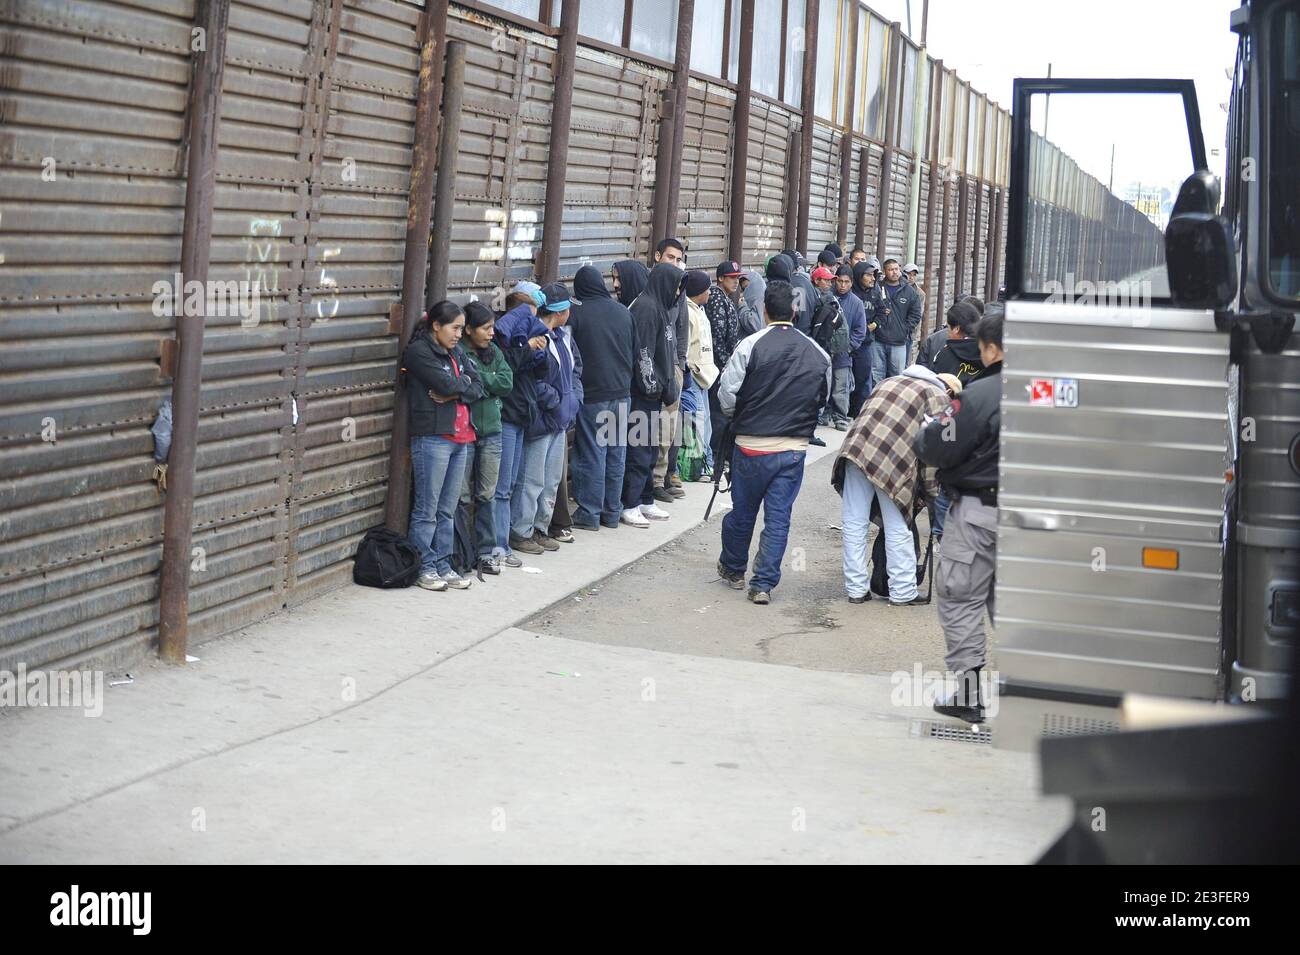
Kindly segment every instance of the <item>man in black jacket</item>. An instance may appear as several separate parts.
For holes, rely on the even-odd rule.
[[[907,362],[908,341],[922,320],[921,299],[915,288],[902,279],[902,268],[896,259],[889,258],[884,261],[884,281],[878,285],[881,293],[875,317],[878,327],[874,334],[875,348],[873,356],[873,386],[883,380],[901,373]]]
[[[736,444],[731,460],[732,509],[723,519],[718,574],[735,589],[743,589],[753,532],[759,508],[763,506],[764,524],[749,586],[748,599],[755,604],[766,605],[778,581],[788,536],[792,507],[802,483],[806,447],[815,430],[818,412],[829,396],[832,378],[830,358],[813,340],[794,329],[794,292],[790,285],[776,281],[767,288],[764,299],[767,326],[739,343],[721,376],[719,404],[731,421]]]
[[[976,336],[987,373],[962,391],[943,415],[927,424],[916,440],[916,452],[925,463],[938,467],[938,479],[952,503],[948,513],[935,574],[939,618],[947,644],[946,665],[959,681],[956,694],[935,704],[936,712],[978,724],[985,718],[980,689],[980,672],[985,666],[987,647],[983,618],[986,605],[992,619],[996,563],[997,507],[1003,317],[1001,308],[989,307],[977,328]]]
[[[611,298],[602,276],[594,266],[583,265],[574,278],[574,293],[582,303],[574,306],[567,325],[582,357],[584,401],[577,415],[572,465],[572,474],[577,507],[572,519],[574,528],[598,532],[601,526],[617,528],[622,509],[622,495],[627,438],[621,425],[627,421],[635,353],[632,318],[627,308]]]
[[[975,336],[981,313],[972,303],[961,300],[949,308],[946,315],[946,327],[931,334],[923,342],[916,362],[938,373],[949,373],[957,377],[964,386],[987,373],[981,359],[979,346]]]
[[[654,503],[654,466],[658,454],[661,412],[665,405],[676,406],[680,396],[676,366],[676,352],[669,328],[686,275],[675,265],[664,262],[656,265],[651,272],[645,289],[631,306],[636,352],[634,358],[623,495],[622,523],[641,528],[649,527],[649,520],[666,520],[670,515]]]

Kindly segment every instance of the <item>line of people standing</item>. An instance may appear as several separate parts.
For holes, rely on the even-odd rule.
[[[608,279],[590,264],[576,272],[572,294],[564,283],[516,283],[498,314],[476,300],[463,307],[445,300],[426,313],[401,358],[410,412],[414,495],[409,537],[421,556],[420,587],[436,591],[467,589],[476,578],[523,565],[522,557],[555,551],[578,540],[572,531],[597,532],[627,526],[642,529],[672,516],[666,507],[686,495],[678,462],[689,465],[691,479],[710,480],[713,466],[712,423],[718,409],[719,361],[725,363],[739,340],[759,326],[745,285],[759,278],[727,260],[710,273],[687,270],[685,244],[669,237],[657,245],[652,269],[631,258],[615,263]]]

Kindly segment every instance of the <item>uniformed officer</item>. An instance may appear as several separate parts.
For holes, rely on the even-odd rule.
[[[993,618],[997,531],[997,502],[1003,325],[1003,307],[989,305],[975,332],[986,374],[968,385],[942,416],[930,422],[917,437],[916,450],[923,462],[938,467],[938,479],[952,503],[947,515],[935,575],[939,617],[947,643],[946,666],[958,677],[956,694],[935,704],[936,712],[973,723],[983,722],[985,712],[978,681],[986,660],[987,644],[983,618],[985,606]]]

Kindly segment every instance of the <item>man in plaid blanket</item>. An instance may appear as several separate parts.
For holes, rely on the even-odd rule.
[[[938,491],[934,468],[921,466],[912,445],[927,420],[941,414],[962,385],[951,375],[941,377],[923,366],[913,364],[897,376],[881,381],[865,402],[838,452],[831,481],[842,498],[842,540],[845,583],[851,604],[870,600],[867,548],[868,531],[874,512],[878,512],[885,538],[891,607],[925,603],[927,599],[918,595],[916,550],[912,532],[912,517],[919,493],[924,500],[934,500]]]

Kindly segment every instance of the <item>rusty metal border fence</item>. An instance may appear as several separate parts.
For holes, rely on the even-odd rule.
[[[405,522],[404,486],[389,494],[390,457],[401,458],[402,429],[393,427],[398,347],[425,303],[425,271],[457,301],[479,298],[500,309],[508,286],[538,270],[569,281],[580,266],[648,256],[667,223],[688,243],[691,265],[710,268],[728,254],[755,268],[797,236],[811,255],[831,241],[919,261],[925,272],[930,325],[957,294],[995,292],[1003,265],[1008,115],[984,100],[980,162],[967,163],[971,90],[892,25],[866,10],[868,30],[889,35],[879,90],[889,122],[863,129],[865,90],[833,121],[756,91],[737,104],[738,84],[690,70],[691,25],[678,24],[676,57],[657,59],[582,37],[561,53],[561,18],[572,28],[580,4],[554,0],[532,21],[484,3],[406,0],[211,0],[230,14],[222,37],[195,39],[199,0],[139,4],[121,0],[0,1],[0,406],[0,669],[131,660],[158,642],[166,495],[186,495],[191,533],[168,553],[186,586],[182,629],[194,644],[347,583],[357,541],[372,525]],[[193,184],[211,192],[208,278],[259,290],[255,310],[205,309],[199,367],[186,371],[175,318],[157,290],[182,274],[189,171],[197,168],[192,97],[196,43],[223,59],[211,179]],[[1150,256],[1155,248],[1116,249],[1112,237],[1134,227],[1125,205],[1044,149],[1026,267],[1037,274],[1110,255]],[[176,439],[194,447],[193,482],[156,487],[152,426],[181,374],[195,374],[198,425]],[[803,82],[803,104],[815,103],[819,27],[854,0],[806,0],[803,70],[782,60],[780,84]],[[446,41],[461,43],[454,169],[434,170]],[[556,182],[552,109],[569,101],[562,179]],[[778,1],[732,0],[736,19]],[[821,50],[839,46],[824,24]],[[736,122],[748,132],[737,151]]]

